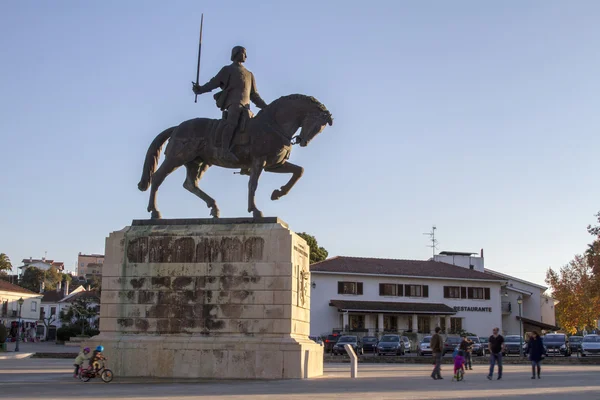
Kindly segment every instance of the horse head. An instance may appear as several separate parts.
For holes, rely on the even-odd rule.
[[[325,106],[312,97],[307,97],[308,101],[311,103],[301,123],[301,131],[297,138],[297,143],[299,143],[301,147],[307,146],[310,141],[320,133],[321,133],[327,124],[332,125],[333,123],[333,118],[331,114]]]
[[[295,137],[296,141],[302,147],[307,146],[310,141],[320,133],[321,133],[327,124],[333,125],[333,118],[331,114],[324,105],[313,97],[299,94],[292,94],[294,95],[284,96],[274,101],[273,105],[277,104],[274,108],[278,109],[275,114],[278,125],[286,128],[286,137],[289,136],[289,140],[292,141],[292,135],[296,132],[298,128],[302,128],[300,134]]]

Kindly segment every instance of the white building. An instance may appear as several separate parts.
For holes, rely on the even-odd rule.
[[[9,335],[16,332],[16,327],[20,317],[22,331],[26,333],[26,336],[35,331],[35,327],[38,320],[42,295],[0,279],[0,319],[5,326],[9,329]],[[18,300],[23,298],[23,304],[19,307]]]
[[[463,330],[481,336],[489,335],[493,327],[502,326],[501,299],[501,289],[506,280],[480,271],[433,260],[424,261],[345,257],[336,257],[311,265],[312,282],[311,301],[311,335],[327,334],[334,330],[359,332],[372,335],[387,332],[400,332],[405,331],[429,334],[439,325],[445,333],[455,333]]]
[[[51,260],[47,259],[44,257],[41,259],[34,259],[30,257],[29,259],[22,259],[23,266],[17,267],[19,268],[21,276],[25,269],[31,267],[35,267],[42,270],[48,270],[53,267],[60,272],[64,272],[64,263],[59,261]]]
[[[56,330],[62,326],[60,318],[60,312],[68,310],[70,306],[68,299],[85,290],[84,286],[78,286],[74,291],[69,291],[69,284],[67,281],[62,288],[60,284],[56,291],[45,291],[41,300],[41,305],[40,309],[39,322],[37,326],[37,334],[39,338],[51,341],[56,339]]]
[[[492,275],[506,280],[506,284],[502,287],[502,316],[503,322],[502,326],[505,334],[519,334],[521,327],[520,323],[522,320],[523,328],[523,332],[541,331],[552,331],[560,329],[556,326],[555,311],[555,306],[557,302],[549,296],[545,294],[547,287],[533,283],[485,268],[485,272]],[[519,308],[519,300],[522,302]]]
[[[456,333],[462,330],[481,336],[490,336],[492,327],[500,327],[502,334],[518,334],[522,320],[524,332],[535,330],[555,330],[554,307],[556,301],[544,295],[545,287],[484,268],[484,258],[473,253],[453,252],[442,252],[431,260],[425,261],[346,257],[336,257],[311,265],[312,282],[311,301],[311,335],[321,335],[330,333],[335,330],[373,335],[389,332],[418,332],[420,336],[431,333],[437,325],[446,333]],[[521,300],[521,317],[519,317],[519,295]]]

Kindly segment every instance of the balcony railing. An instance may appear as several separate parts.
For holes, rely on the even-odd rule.
[[[502,314],[511,314],[512,312],[512,307],[511,302],[502,302],[501,305]]]

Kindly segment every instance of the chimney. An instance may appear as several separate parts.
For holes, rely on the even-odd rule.
[[[64,290],[64,297],[68,296],[69,294],[69,281],[67,280],[65,281]]]
[[[91,289],[91,285],[88,284],[86,288],[87,291],[90,291]]]
[[[45,282],[41,282],[40,287],[40,292],[38,293],[42,293],[41,294],[45,292]]]
[[[484,252],[483,248],[481,248],[480,255],[481,258],[484,258]]]
[[[58,292],[62,290],[62,281],[59,281],[57,285],[56,291]]]

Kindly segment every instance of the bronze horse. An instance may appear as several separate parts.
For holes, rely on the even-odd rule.
[[[304,147],[329,124],[333,123],[332,115],[323,104],[312,97],[297,94],[282,97],[274,101],[247,122],[245,131],[249,139],[249,143],[236,145],[232,150],[240,162],[234,163],[227,163],[219,159],[220,147],[216,143],[222,120],[199,118],[184,121],[180,125],[168,128],[155,138],[147,151],[142,174],[138,187],[142,191],[146,191],[151,185],[151,190],[148,208],[152,219],[159,219],[161,215],[156,205],[156,192],[167,176],[184,164],[188,172],[183,187],[205,201],[213,217],[219,218],[219,209],[215,200],[199,188],[198,183],[206,170],[212,165],[228,168],[249,169],[248,212],[252,212],[254,218],[262,217],[262,213],[255,205],[255,194],[262,171],[277,173],[291,173],[292,177],[285,185],[272,193],[271,199],[276,200],[287,194],[303,174],[303,168],[287,161],[294,141]],[[165,158],[160,167],[156,170],[162,146],[169,139],[165,152]],[[294,137],[295,132],[301,127],[300,135]]]

